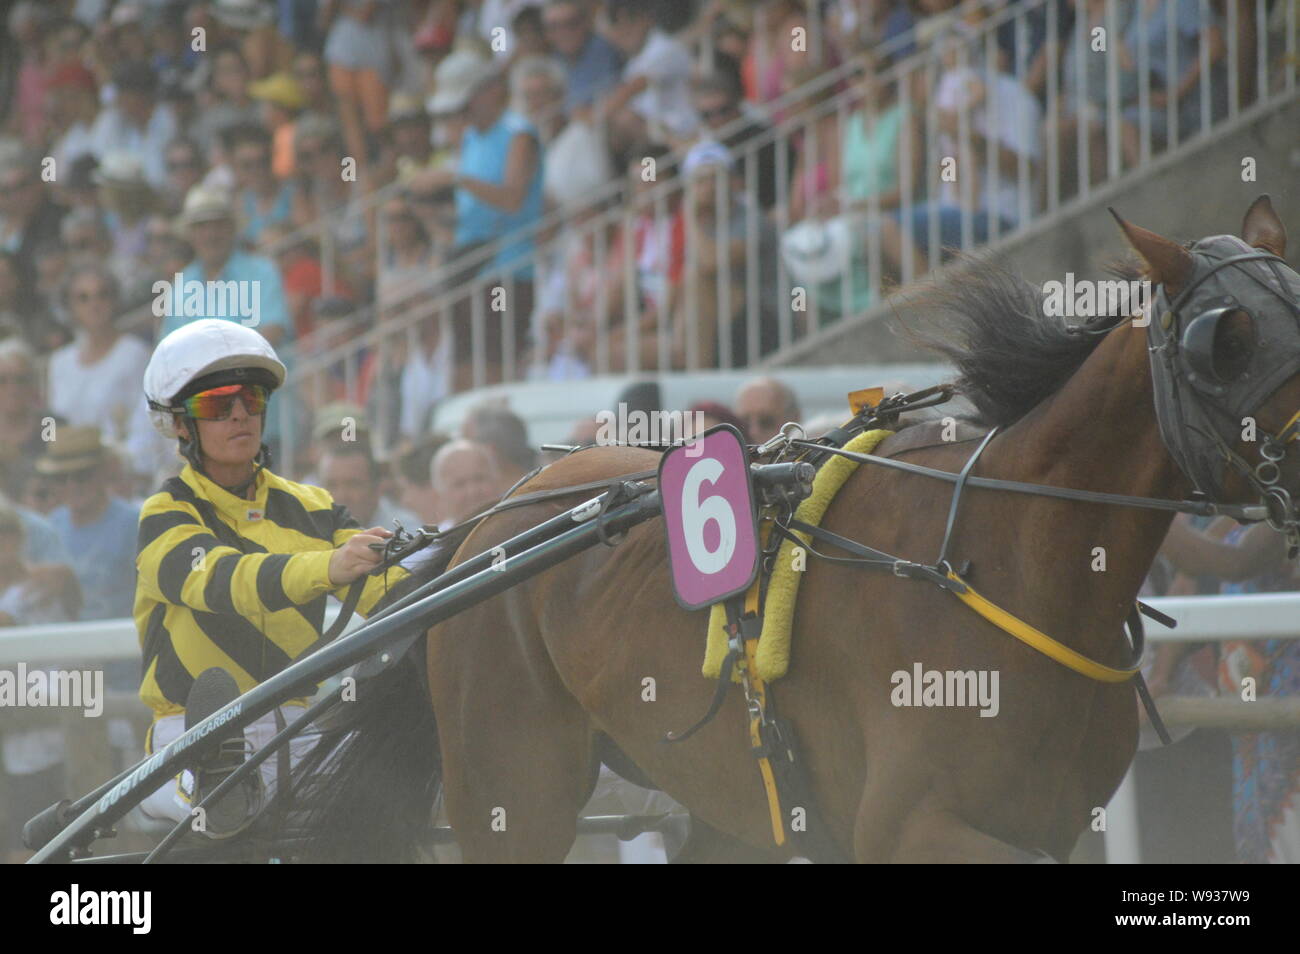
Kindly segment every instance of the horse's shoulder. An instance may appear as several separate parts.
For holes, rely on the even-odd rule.
[[[959,419],[939,418],[919,422],[904,428],[883,440],[876,448],[876,456],[893,457],[906,452],[934,446],[949,445],[977,439],[987,433],[987,428]]]

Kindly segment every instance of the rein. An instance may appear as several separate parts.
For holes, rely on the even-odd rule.
[[[1268,518],[1268,508],[1264,505],[1221,504],[1206,500],[1202,501],[1190,500],[1179,501],[1082,490],[999,479],[969,476],[965,481],[969,486],[1094,503],[1186,513],[1204,516],[1227,516],[1246,522],[1257,522]],[[803,440],[790,440],[789,445],[840,456],[860,462],[872,463],[954,483],[960,480],[961,475],[907,462],[844,450]]]

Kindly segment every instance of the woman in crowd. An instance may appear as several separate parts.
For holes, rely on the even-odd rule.
[[[1300,730],[1291,727],[1265,732],[1240,732],[1232,734],[1234,833],[1240,863],[1300,863]],[[1222,579],[1221,593],[1240,593],[1291,591],[1296,589],[1294,566],[1287,560],[1285,539],[1265,524],[1233,525],[1218,540],[1214,525],[1207,531],[1196,531],[1185,518],[1177,518],[1161,552],[1178,570],[1195,576],[1208,575]],[[1249,681],[1258,697],[1300,696],[1300,639],[1272,639],[1223,643],[1220,652],[1220,692],[1231,698],[1242,698]],[[1156,683],[1152,693],[1164,687]]]
[[[297,183],[293,201],[293,224],[298,227],[323,224],[329,231],[341,278],[353,289],[368,289],[374,273],[374,258],[368,219],[364,206],[366,187],[359,182],[360,170],[347,162],[338,124],[325,116],[303,116],[295,125],[295,143]],[[346,179],[344,174],[350,170],[357,174]]]
[[[329,70],[329,83],[338,101],[338,112],[348,153],[363,165],[371,158],[372,144],[377,148],[377,139],[386,122],[392,70],[394,66],[392,30],[395,4],[381,0],[323,0],[318,13],[321,24],[329,24],[324,53]]]
[[[60,423],[42,402],[40,383],[34,350],[19,336],[0,338],[0,492],[14,499],[21,493],[30,463],[43,452],[54,427]]]
[[[249,94],[250,72],[243,55],[235,45],[223,45],[210,52],[212,67],[208,86],[198,117],[189,130],[190,135],[210,159],[223,147],[222,136],[226,129],[241,123],[258,123],[260,106]]]
[[[73,324],[76,339],[50,356],[48,391],[51,408],[75,426],[97,426],[107,442],[148,454],[140,463],[140,474],[151,476],[159,462],[158,441],[151,436],[145,405],[137,390],[149,358],[149,347],[134,336],[122,333],[116,323],[120,302],[117,280],[103,265],[89,264],[72,268],[66,283],[65,302]]]

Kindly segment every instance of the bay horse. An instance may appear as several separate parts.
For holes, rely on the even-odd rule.
[[[317,858],[354,861],[407,857],[429,820],[439,781],[448,817],[467,862],[561,862],[574,842],[578,813],[591,794],[601,759],[626,764],[688,808],[702,833],[685,852],[689,860],[786,860],[793,849],[774,847],[763,786],[748,745],[744,700],[733,686],[719,715],[686,742],[663,744],[705,710],[715,685],[700,673],[708,613],[684,611],[673,602],[663,529],[656,520],[633,529],[615,548],[596,547],[436,626],[427,635],[423,677],[410,662],[359,695],[354,733],[338,752],[328,804],[316,814]],[[1135,753],[1139,718],[1133,684],[1094,682],[1039,654],[929,584],[810,560],[797,601],[789,673],[774,685],[784,715],[797,730],[818,813],[844,856],[861,862],[975,862],[1066,861],[1080,833],[1117,788]],[[1149,331],[1120,314],[1106,333],[1078,334],[1042,316],[1042,291],[989,266],[950,275],[942,292],[959,332],[928,337],[959,369],[958,386],[977,410],[981,429],[999,428],[972,473],[1036,484],[1180,501],[1198,488],[1223,501],[1254,501],[1261,486],[1231,467],[1210,487],[1205,455],[1193,458],[1157,414],[1160,384],[1151,367]],[[953,563],[970,560],[969,579],[992,601],[1097,662],[1120,667],[1128,652],[1121,629],[1172,520],[1172,513],[970,488],[951,540]],[[1284,264],[1285,230],[1264,195],[1247,212],[1240,238],[1219,235],[1185,246],[1119,220],[1155,289],[1162,331],[1182,327],[1162,311],[1249,302],[1222,314],[1196,358],[1238,379],[1272,377],[1249,409],[1262,435],[1283,432],[1300,406],[1300,277]],[[908,559],[929,560],[942,538],[953,488],[945,482],[864,463],[826,511],[822,527]],[[891,702],[891,673],[926,669],[1000,672],[1000,712],[983,719],[976,708],[902,708]],[[655,451],[615,446],[580,450],[542,469],[521,491],[566,487],[656,467]],[[585,498],[574,497],[496,514],[478,524],[455,553],[456,562],[481,553]],[[914,441],[897,458],[956,473],[971,456],[974,441]],[[1300,489],[1300,466],[1292,454],[1269,485],[1278,497]],[[1233,441],[1233,451],[1253,469],[1262,450],[1259,439]]]

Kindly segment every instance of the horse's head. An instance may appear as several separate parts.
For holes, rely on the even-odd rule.
[[[1285,263],[1286,232],[1266,195],[1258,197],[1246,213],[1241,236],[1211,235],[1186,247],[1116,217],[1129,242],[1147,263],[1149,279],[1156,290],[1147,331],[1160,434],[1175,461],[1198,491],[1216,502],[1263,502],[1273,528],[1286,531],[1293,546],[1300,542],[1300,518],[1295,501],[1300,498],[1300,348],[1300,276]]]

